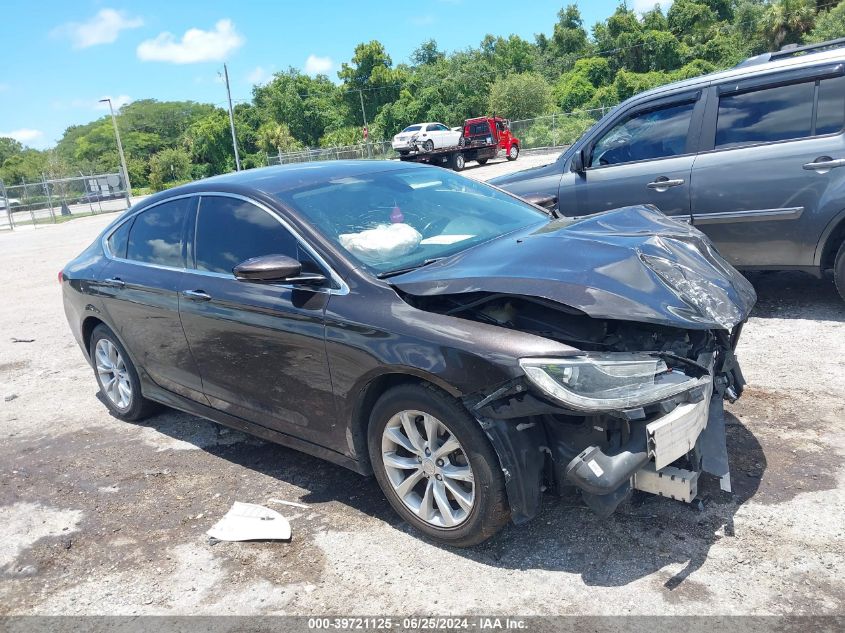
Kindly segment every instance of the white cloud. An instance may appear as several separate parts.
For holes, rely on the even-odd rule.
[[[266,84],[272,77],[272,72],[266,69],[261,66],[257,66],[247,74],[246,81],[251,84]]]
[[[108,95],[104,95],[101,99],[111,99],[112,105],[115,110],[117,110],[131,102],[132,100],[130,96],[124,94],[116,96]],[[101,102],[98,100],[94,107],[98,110],[108,110],[109,106],[107,102]]]
[[[633,0],[633,10],[640,15],[649,11],[659,4],[664,14],[665,14],[674,0]]]
[[[27,144],[40,139],[44,134],[41,130],[25,128],[22,128],[17,130],[6,132],[0,132],[0,137],[7,137],[12,138],[22,143]]]
[[[330,56],[322,57],[312,54],[310,54],[306,60],[304,67],[305,73],[311,75],[324,74],[329,72],[333,68],[334,63]]]
[[[179,64],[185,64],[212,61],[224,61],[229,54],[241,46],[245,40],[236,30],[231,20],[223,19],[217,22],[213,30],[207,31],[196,28],[192,28],[185,32],[181,39],[177,41],[174,35],[168,32],[163,32],[153,39],[142,42],[137,48],[137,57],[143,61],[158,61]]]
[[[84,22],[69,22],[54,29],[53,35],[69,37],[74,48],[81,49],[97,45],[112,43],[116,41],[121,31],[141,27],[145,22],[139,17],[129,17],[125,12],[107,8],[99,11],[95,16]]]

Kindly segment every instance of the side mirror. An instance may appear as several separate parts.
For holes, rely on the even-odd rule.
[[[280,281],[310,285],[316,285],[324,283],[326,279],[324,275],[316,274],[302,273],[302,267],[300,262],[290,257],[282,255],[265,255],[249,259],[236,266],[233,270],[236,279],[246,281],[261,281],[265,282]]]
[[[585,173],[585,162],[586,164],[585,151],[581,149],[575,152],[572,162],[572,171],[581,174]]]

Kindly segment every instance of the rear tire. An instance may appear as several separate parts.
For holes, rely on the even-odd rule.
[[[457,172],[462,171],[465,167],[466,162],[463,153],[458,152],[453,155],[451,163],[452,169]]]
[[[434,150],[434,145],[433,140],[429,139],[423,143],[423,148],[426,152],[430,152]]]
[[[834,268],[834,281],[841,298],[845,301],[845,241],[840,246],[835,259]]]
[[[489,159],[485,158],[481,159],[479,159],[478,158],[477,163],[482,166],[486,164],[487,163]]]
[[[107,326],[100,324],[92,332],[89,351],[96,379],[106,406],[115,417],[125,421],[136,421],[146,418],[156,410],[157,405],[143,397],[139,376],[126,350],[114,334]]]
[[[368,449],[375,477],[394,510],[408,523],[431,538],[443,543],[459,547],[469,547],[489,539],[507,523],[510,517],[503,474],[497,456],[477,421],[453,398],[431,385],[408,384],[395,387],[385,392],[373,407],[368,430]],[[447,452],[437,454],[440,448]]]

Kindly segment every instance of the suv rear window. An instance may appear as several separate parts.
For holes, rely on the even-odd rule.
[[[724,96],[720,96],[715,143],[716,148],[778,141],[811,136],[812,114],[815,87],[814,82],[803,83],[769,88],[756,91]]]
[[[835,133],[841,131],[845,125],[845,75],[837,78],[826,79],[819,82],[817,116],[815,130],[816,135]]]

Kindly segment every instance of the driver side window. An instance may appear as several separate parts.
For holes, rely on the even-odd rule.
[[[211,272],[232,274],[233,268],[247,259],[270,254],[286,255],[303,262],[303,270],[313,269],[314,264],[306,252],[299,247],[298,240],[271,214],[253,204],[240,199],[220,196],[202,196],[196,223],[195,253],[197,270]]]
[[[590,167],[596,167],[675,156],[685,153],[687,137],[695,103],[691,102],[670,105],[662,108],[638,112],[624,118],[615,125],[595,143],[591,154]]]

